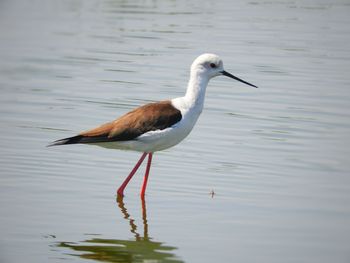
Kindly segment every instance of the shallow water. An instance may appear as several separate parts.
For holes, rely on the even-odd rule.
[[[0,5],[0,134],[0,208],[0,262],[289,262],[350,262],[350,224],[350,139],[349,85],[350,53],[349,3],[345,1],[234,1],[147,1],[18,1],[3,1]],[[50,148],[45,147],[50,141],[69,136],[112,119],[143,103],[180,96],[184,93],[190,65],[194,58],[204,52],[218,53],[224,60],[226,70],[258,86],[254,89],[224,77],[213,79],[208,86],[205,109],[191,135],[181,144],[172,149],[155,154],[145,203],[140,202],[139,193],[144,166],[137,174],[127,189],[124,200],[116,202],[115,191],[139,157],[138,153],[108,150],[93,146],[80,145]]]

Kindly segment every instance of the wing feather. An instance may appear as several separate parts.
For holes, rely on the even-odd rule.
[[[78,135],[53,142],[51,145],[71,144],[80,143],[95,143],[100,142],[121,141],[132,140],[145,133],[150,131],[161,130],[168,128],[180,121],[182,118],[181,112],[172,105],[171,101],[163,101],[155,103],[150,103],[135,109],[127,113],[114,121],[102,125],[90,130],[82,132]]]

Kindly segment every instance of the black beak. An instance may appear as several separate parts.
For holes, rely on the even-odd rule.
[[[231,78],[246,84],[253,87],[258,88],[258,87],[241,79],[225,71],[221,71],[221,72],[223,75]]]

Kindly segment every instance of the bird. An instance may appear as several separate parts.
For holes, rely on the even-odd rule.
[[[124,191],[127,185],[138,169],[146,157],[148,156],[147,164],[140,193],[141,199],[144,199],[153,155],[156,152],[164,150],[174,146],[181,142],[191,131],[195,125],[203,109],[205,97],[206,89],[210,79],[219,76],[225,76],[233,79],[255,88],[259,88],[258,87],[235,76],[224,70],[223,61],[217,54],[206,53],[197,57],[193,62],[190,68],[190,77],[185,94],[184,96],[162,101],[149,103],[132,110],[113,121],[101,125],[97,127],[80,133],[74,136],[57,140],[47,146],[52,146],[76,144],[90,144],[112,149],[127,150],[142,152],[141,157],[118,189],[117,194],[118,197],[124,197]]]

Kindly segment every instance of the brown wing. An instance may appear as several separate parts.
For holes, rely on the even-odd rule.
[[[127,113],[115,121],[107,123],[88,131],[83,132],[76,136],[56,141],[52,145],[70,144],[79,143],[91,143],[115,141],[121,141],[132,140],[149,131],[162,130],[171,126],[180,121],[182,117],[181,112],[172,105],[170,101],[162,101],[160,102],[147,104]]]

